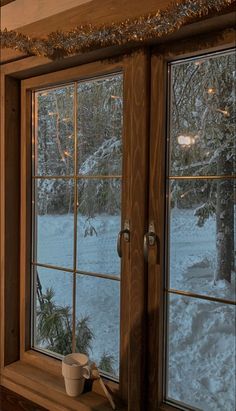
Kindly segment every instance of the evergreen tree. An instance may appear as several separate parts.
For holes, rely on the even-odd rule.
[[[235,201],[233,180],[223,178],[223,176],[230,176],[235,175],[235,86],[236,79],[235,62],[235,53],[231,53],[211,58],[183,63],[173,67],[172,83],[171,146],[171,174],[186,176],[206,176],[205,180],[186,180],[172,182],[172,199],[173,205],[184,207],[196,207],[195,214],[198,226],[202,226],[210,216],[216,215],[216,238],[217,260],[215,275],[215,280],[224,279],[230,282],[234,258],[234,207]],[[222,178],[214,181],[206,179],[208,175],[216,175]],[[188,144],[180,144],[180,138],[184,142]]]

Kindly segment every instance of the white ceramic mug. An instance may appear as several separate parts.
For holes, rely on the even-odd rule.
[[[65,383],[66,393],[70,396],[74,397],[79,395],[83,392],[85,380],[90,378],[90,368],[88,364],[90,359],[84,354],[78,353],[74,353],[68,355],[63,358],[62,363],[62,374],[64,378]]]

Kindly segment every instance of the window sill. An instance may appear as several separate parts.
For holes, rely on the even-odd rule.
[[[93,391],[85,393],[75,398],[67,396],[65,390],[63,377],[60,375],[56,375],[54,372],[46,371],[36,366],[30,364],[25,361],[18,361],[5,367],[2,371],[1,380],[1,384],[5,387],[51,411],[111,411],[112,408],[106,398],[99,394]],[[122,407],[116,409],[120,411],[126,411],[126,408]]]

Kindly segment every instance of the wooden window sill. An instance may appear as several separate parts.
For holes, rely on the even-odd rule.
[[[51,411],[111,411],[112,409],[106,398],[93,391],[87,392],[75,398],[67,396],[64,387],[64,380],[62,376],[49,371],[45,371],[38,367],[30,364],[25,361],[17,361],[12,364],[7,366],[2,370],[1,379],[1,384],[5,387]],[[122,411],[126,411],[127,409],[123,407],[119,407],[117,410]]]

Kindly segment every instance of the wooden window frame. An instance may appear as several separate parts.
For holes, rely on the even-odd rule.
[[[151,110],[150,139],[152,148],[149,155],[149,164],[156,164],[148,171],[140,172],[141,167],[147,164],[148,154],[149,116],[148,112],[150,71],[148,58],[149,48],[122,58],[132,59],[127,76],[131,86],[127,101],[131,117],[125,128],[131,144],[137,146],[129,163],[133,171],[133,178],[129,183],[133,200],[130,207],[134,217],[134,227],[139,222],[138,231],[133,233],[130,260],[134,268],[126,279],[127,287],[121,304],[127,304],[127,297],[130,301],[129,310],[125,314],[124,322],[129,325],[122,336],[124,346],[129,358],[122,371],[124,378],[120,386],[120,395],[124,402],[123,410],[136,411],[146,410],[151,411],[175,411],[179,409],[165,404],[162,390],[163,382],[163,278],[164,262],[162,258],[164,242],[160,243],[160,265],[150,264],[147,281],[143,256],[142,234],[147,230],[147,215],[155,221],[157,233],[162,241],[164,234],[163,221],[160,217],[164,211],[164,165],[165,145],[162,140],[165,129],[165,114],[166,94],[165,85],[167,62],[177,59],[207,52],[230,48],[235,45],[235,31],[231,29],[209,34],[203,34],[195,38],[160,45],[156,48],[152,59],[151,96]],[[20,186],[27,195],[26,182],[32,185],[27,174],[27,148],[22,143],[22,155],[20,155],[20,119],[21,105],[26,97],[20,95],[21,81],[43,74],[55,72],[60,76],[60,70],[79,65],[82,71],[85,63],[97,64],[103,72],[106,63],[105,59],[112,56],[114,67],[121,64],[116,56],[122,55],[123,49],[111,49],[77,56],[54,62],[46,58],[30,57],[1,66],[1,134],[0,151],[1,165],[0,171],[1,189],[0,193],[1,207],[0,221],[1,233],[1,279],[0,370],[0,384],[50,409],[62,411],[77,409],[84,411],[110,409],[95,383],[92,391],[78,399],[71,399],[65,395],[59,362],[42,354],[24,350],[25,340],[23,330],[29,307],[25,307],[25,287],[21,280],[23,265],[27,259],[27,246],[19,241],[29,235],[20,231],[20,220],[26,221],[24,208],[20,210]],[[199,23],[199,32],[217,29],[218,19],[211,25]],[[145,206],[147,198],[146,183],[148,174],[150,174],[150,192],[149,211]],[[156,183],[160,185],[161,189],[155,201],[157,206],[153,208]],[[110,383],[108,388],[117,394],[117,385]],[[191,28],[187,27],[183,32],[187,36],[192,35]],[[142,198],[143,204],[140,211],[136,207]],[[22,122],[22,132],[30,125]],[[142,164],[138,160],[143,149]],[[19,172],[24,162],[24,174]],[[90,63],[99,59],[104,59],[99,63]],[[145,88],[134,87],[143,83]],[[161,116],[157,122],[157,112]],[[149,296],[146,302],[147,291]]]
[[[61,407],[70,405],[72,410],[83,404],[90,410],[90,402],[98,410],[107,409],[107,401],[98,394],[102,394],[98,384],[94,382],[92,391],[77,399],[68,398],[65,394],[61,374],[61,363],[56,359],[30,349],[30,312],[31,308],[30,263],[31,235],[31,90],[71,81],[106,75],[122,71],[124,76],[124,82],[129,86],[124,89],[124,152],[127,153],[123,168],[123,219],[128,219],[132,228],[130,241],[131,247],[123,245],[121,292],[121,303],[120,380],[119,384],[106,380],[108,387],[122,404],[132,403],[137,410],[141,407],[144,372],[144,352],[145,342],[143,315],[145,309],[144,292],[144,264],[142,254],[142,237],[145,231],[146,201],[137,209],[136,205],[146,194],[146,176],[141,170],[145,168],[147,152],[148,114],[148,59],[146,50],[141,49],[129,55],[122,56],[114,61],[108,60],[90,63],[30,78],[27,72],[25,80],[10,80],[10,87],[7,82],[9,74],[2,80],[9,97],[5,94],[6,103],[15,86],[18,99],[10,100],[10,106],[4,114],[17,111],[16,127],[11,131],[12,139],[3,141],[10,145],[2,146],[1,154],[12,152],[12,146],[17,141],[11,162],[18,161],[18,166],[13,175],[5,160],[3,165],[7,169],[2,170],[3,185],[8,185],[4,177],[10,176],[13,184],[11,192],[17,194],[16,200],[5,198],[5,205],[14,202],[21,213],[16,215],[14,222],[7,215],[7,206],[2,208],[6,225],[10,230],[9,234],[12,238],[15,227],[21,227],[16,243],[14,266],[11,270],[12,276],[5,277],[5,297],[2,301],[2,311],[5,315],[13,309],[14,313],[8,326],[2,327],[1,334],[5,338],[1,348],[1,384],[18,392],[27,392],[26,396],[43,406],[54,407],[53,403],[58,401]],[[43,386],[39,391],[45,393],[40,396],[38,390],[43,371],[47,377],[50,390]],[[6,242],[4,264],[10,261],[10,242]],[[10,345],[6,344],[10,337],[11,329],[17,330],[14,340],[12,339]],[[14,123],[2,113],[2,119],[8,121],[10,126]],[[17,278],[16,288],[12,291],[13,278]],[[19,134],[20,108],[21,107],[21,132]],[[12,63],[12,67],[17,67],[22,63]],[[128,390],[134,384],[137,390]],[[135,332],[130,334],[129,330],[135,328]],[[15,303],[11,306],[10,296]],[[30,59],[34,65],[36,59]],[[19,184],[22,189],[19,195]],[[136,88],[136,84],[143,85]],[[141,169],[137,172],[141,163]],[[54,388],[51,381],[54,380]],[[21,172],[19,177],[19,167]]]
[[[165,222],[166,214],[166,186],[167,136],[168,128],[167,124],[168,86],[168,63],[182,59],[186,59],[211,53],[229,50],[235,47],[236,31],[232,29],[210,34],[204,34],[192,39],[187,39],[180,42],[174,42],[169,45],[163,45],[153,49],[151,73],[151,106],[150,151],[150,166],[149,171],[150,175],[149,200],[149,222],[153,221],[155,226],[155,230],[160,242],[155,250],[149,251],[148,284],[148,371],[148,395],[147,399],[148,411],[178,411],[180,408],[165,401],[164,384],[165,378],[164,374],[165,364],[165,310],[166,304],[165,300],[166,252],[166,244],[165,240],[166,232]],[[158,258],[158,264],[156,264],[156,258]],[[159,190],[155,189],[159,186]]]

